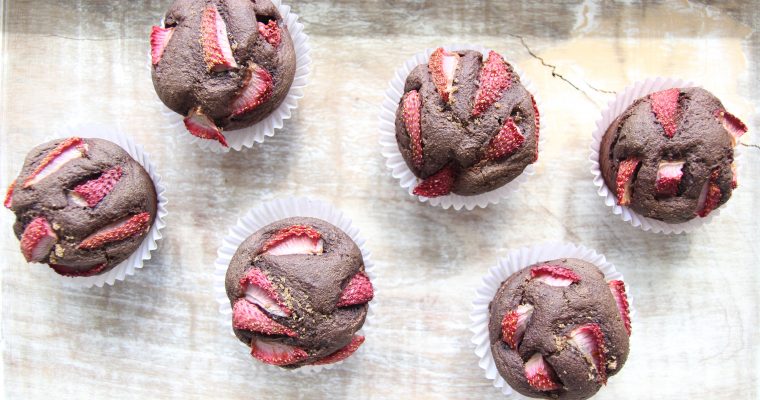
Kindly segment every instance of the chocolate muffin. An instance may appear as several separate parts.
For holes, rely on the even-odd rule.
[[[226,291],[233,310],[232,324],[236,336],[251,348],[251,356],[265,363],[290,369],[310,365],[320,365],[338,362],[350,356],[364,341],[364,337],[355,333],[363,326],[368,310],[368,303],[373,297],[373,287],[365,272],[361,251],[348,235],[333,225],[315,218],[296,217],[284,219],[263,227],[249,237],[239,246],[228,268],[225,281]]]
[[[107,140],[74,138],[58,139],[39,145],[29,152],[19,175],[9,187],[4,204],[17,215],[14,230],[20,241],[21,250],[27,261],[47,264],[59,274],[72,277],[90,276],[104,273],[128,258],[139,246],[151,227],[156,215],[157,197],[154,185],[146,171],[119,146]]]
[[[439,47],[430,57],[427,65],[417,65],[406,79],[404,93],[396,113],[396,137],[399,149],[407,165],[421,181],[414,190],[414,194],[426,197],[435,197],[453,193],[461,195],[477,195],[503,186],[521,174],[524,168],[538,159],[539,113],[532,95],[522,85],[512,66],[492,50],[484,63],[482,54],[476,51],[447,51]]]
[[[528,397],[563,399],[586,399],[595,394],[606,382],[608,377],[617,374],[625,363],[629,350],[630,319],[623,281],[605,282],[603,273],[595,266],[579,259],[561,259],[538,263],[513,274],[501,286],[489,306],[489,333],[492,353],[499,373],[513,389]]]
[[[222,130],[233,130],[248,127],[262,120],[278,107],[286,97],[294,78],[296,61],[294,47],[286,25],[276,6],[269,0],[176,0],[165,15],[163,28],[154,26],[151,34],[152,78],[157,95],[167,107],[186,117],[183,122],[191,134],[206,139],[218,140],[222,145],[228,146]]]
[[[608,188],[617,194],[617,204],[629,207],[638,214],[669,223],[680,223],[698,217],[705,217],[713,210],[728,201],[737,185],[737,180],[733,149],[738,138],[747,131],[747,127],[737,118],[725,110],[721,102],[709,92],[701,88],[692,87],[663,90],[638,99],[609,126],[601,142],[599,160],[602,175]]]

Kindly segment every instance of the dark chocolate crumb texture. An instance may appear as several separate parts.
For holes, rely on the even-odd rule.
[[[426,197],[442,196],[452,193],[463,195],[475,195],[491,191],[508,183],[521,174],[524,168],[538,159],[539,113],[532,95],[522,85],[516,72],[498,53],[491,51],[484,62],[482,54],[476,51],[447,51],[440,47],[430,55],[427,65],[418,65],[407,78],[403,95],[396,114],[396,137],[400,152],[411,170],[421,181],[414,190],[414,194]]]
[[[21,250],[27,261],[47,264],[59,274],[72,277],[91,276],[106,272],[126,259],[137,249],[152,225],[156,214],[157,200],[154,184],[146,171],[119,146],[106,140],[74,137],[47,142],[32,149],[26,158],[20,174],[7,190],[4,205],[16,214],[14,230],[20,241]]]
[[[296,61],[293,44],[286,26],[277,8],[268,0],[176,0],[165,15],[163,27],[154,26],[151,35],[152,77],[156,92],[166,106],[185,117],[184,123],[190,133],[201,138],[219,141],[224,146],[228,145],[222,131],[245,128],[262,120],[280,105],[285,98],[294,78]]]
[[[232,323],[235,334],[243,342],[250,346],[253,357],[267,364],[288,368],[335,363],[349,357],[364,341],[364,337],[355,333],[363,326],[368,310],[368,303],[374,296],[372,284],[365,272],[361,251],[348,235],[336,227],[320,219],[297,217],[278,221],[262,228],[245,240],[236,251],[227,270],[225,286],[233,310]]]
[[[596,266],[578,259],[560,259],[535,264],[513,274],[500,287],[490,305],[489,333],[492,353],[499,373],[516,391],[529,397],[559,399],[586,399],[595,394],[608,379],[620,371],[628,357],[630,328],[629,307],[623,282],[618,280],[606,282],[602,273]]]
[[[725,110],[721,102],[707,90],[694,88],[675,88],[653,93],[637,100],[612,123],[602,139],[599,158],[601,171],[607,187],[615,193],[619,205],[627,206],[643,216],[671,223],[685,222],[698,216],[705,217],[716,208],[727,202],[737,185],[737,173],[734,162],[734,148],[739,137],[746,133],[747,127],[737,118]]]

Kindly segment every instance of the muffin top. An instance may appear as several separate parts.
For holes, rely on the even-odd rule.
[[[601,172],[608,188],[616,193],[618,204],[627,206],[643,216],[671,223],[685,222],[698,216],[705,217],[713,210],[728,201],[737,183],[733,149],[737,139],[747,131],[747,127],[737,118],[728,112],[716,97],[702,88],[691,87],[664,90],[636,100],[608,128],[602,140],[599,158]]]
[[[159,97],[167,107],[186,117],[185,124],[191,134],[202,138],[216,140],[226,147],[226,140],[221,131],[245,128],[259,122],[279,106],[286,96],[295,75],[295,53],[288,29],[278,10],[270,0],[216,0],[210,1],[176,0],[165,15],[163,27],[154,27],[151,36],[152,76],[155,89]]]
[[[484,63],[482,54],[472,50],[450,51],[439,48],[431,54],[428,63],[414,68],[406,79],[404,93],[396,113],[396,137],[399,149],[408,167],[422,181],[414,190],[414,194],[427,197],[435,197],[453,193],[461,195],[475,195],[493,190],[511,181],[538,158],[539,116],[533,96],[522,86],[520,79],[511,66],[498,53],[491,51]]]
[[[623,367],[629,352],[630,319],[624,284],[620,281],[605,282],[603,273],[594,265],[578,259],[560,259],[535,264],[513,274],[501,285],[490,305],[489,333],[492,353],[499,373],[511,387],[526,396],[539,398],[584,399],[591,397],[606,383],[608,377],[614,375]]]
[[[4,205],[16,214],[15,233],[20,240],[21,250],[28,262],[46,263],[59,274],[69,276],[89,276],[99,274],[109,270],[127,258],[136,250],[149,230],[155,218],[157,202],[155,187],[147,172],[119,146],[107,140],[74,138],[54,140],[37,146],[29,152],[19,175],[8,190]]]
[[[363,325],[368,309],[368,302],[373,298],[373,287],[365,272],[361,251],[348,235],[333,225],[315,218],[295,217],[277,221],[258,230],[241,244],[232,259],[227,271],[225,285],[233,311],[232,328],[239,339],[250,346],[252,356],[262,362],[287,368],[334,363],[347,358],[363,343],[365,337],[355,334]]]

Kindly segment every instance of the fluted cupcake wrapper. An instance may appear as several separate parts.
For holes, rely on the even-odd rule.
[[[610,125],[636,100],[655,92],[673,88],[694,87],[695,83],[672,78],[654,77],[634,83],[618,94],[615,99],[609,102],[596,123],[596,128],[592,135],[590,160],[592,165],[591,172],[594,176],[593,182],[597,189],[599,196],[603,197],[606,205],[612,208],[613,214],[619,215],[626,222],[645,231],[651,231],[655,233],[676,234],[694,231],[720,214],[720,208],[714,210],[705,217],[697,217],[682,223],[669,223],[642,216],[634,211],[630,207],[618,205],[615,193],[607,187],[601,172],[599,160],[600,148],[603,137]],[[734,148],[734,159],[738,168],[740,168],[739,158],[740,154],[739,149]]]
[[[105,139],[116,144],[126,151],[131,157],[143,167],[150,177],[154,185],[157,197],[157,207],[155,219],[148,233],[139,246],[127,259],[105,273],[88,277],[68,277],[60,275],[50,268],[44,267],[51,279],[60,280],[65,286],[74,287],[89,287],[96,286],[101,287],[106,284],[112,285],[117,281],[124,280],[128,275],[132,275],[144,266],[144,262],[151,259],[151,251],[157,248],[157,243],[162,237],[161,230],[166,226],[165,219],[168,214],[166,207],[168,201],[165,194],[166,190],[158,173],[157,168],[141,145],[135,143],[131,137],[112,126],[108,126],[92,124],[80,124],[64,127],[54,135],[45,139],[50,140],[73,137]]]
[[[272,0],[273,5],[277,6],[287,27],[293,43],[296,57],[296,67],[294,79],[286,97],[276,110],[261,121],[251,126],[242,129],[223,131],[229,147],[225,147],[215,140],[202,139],[192,135],[186,129],[183,121],[185,116],[176,113],[164,105],[156,94],[154,99],[166,121],[166,126],[162,129],[167,133],[176,135],[183,141],[199,146],[202,150],[218,153],[226,153],[232,149],[240,151],[245,147],[250,148],[256,143],[262,143],[266,137],[274,136],[276,129],[281,129],[284,125],[284,121],[290,118],[293,110],[297,108],[298,100],[303,97],[304,88],[308,82],[311,62],[310,53],[311,49],[303,25],[298,20],[298,15],[292,12],[290,6],[281,4],[281,0]],[[152,67],[149,51],[147,67],[152,73]]]
[[[326,221],[342,230],[354,241],[361,251],[366,273],[372,282],[374,290],[374,299],[370,302],[366,319],[362,328],[356,333],[373,340],[366,334],[374,315],[373,311],[377,306],[377,277],[369,250],[358,228],[354,226],[352,220],[341,211],[325,201],[299,197],[272,200],[250,210],[229,230],[217,252],[213,280],[214,284],[213,291],[221,316],[221,326],[231,334],[235,340],[249,350],[243,354],[250,358],[256,367],[270,372],[283,371],[292,373],[311,374],[333,368],[345,362],[354,362],[359,357],[364,345],[348,358],[337,363],[315,366],[305,366],[291,371],[262,363],[250,356],[250,346],[239,341],[232,329],[232,309],[226,293],[225,278],[228,267],[240,244],[259,229],[274,222],[291,217],[311,217]]]
[[[485,372],[485,377],[493,382],[494,387],[500,389],[503,394],[518,399],[529,399],[513,390],[498,372],[491,350],[488,326],[490,316],[489,305],[503,282],[513,274],[527,267],[540,262],[564,258],[573,258],[583,260],[593,264],[599,268],[607,281],[615,280],[624,280],[627,298],[629,303],[629,311],[634,333],[636,328],[634,318],[636,313],[634,307],[631,287],[623,278],[622,274],[617,271],[614,265],[608,262],[605,257],[584,246],[567,243],[547,243],[510,251],[507,256],[498,260],[496,265],[492,266],[483,278],[481,286],[477,289],[475,298],[472,304],[473,309],[470,315],[471,323],[470,330],[473,334],[471,341],[475,347],[475,353],[479,360],[478,364]]]
[[[413,195],[413,190],[421,180],[417,178],[408,166],[400,153],[396,139],[395,126],[396,112],[404,92],[406,79],[413,69],[419,65],[428,63],[429,57],[437,48],[428,48],[423,52],[417,53],[396,70],[383,99],[379,120],[381,154],[386,158],[385,164],[391,171],[394,178],[398,179],[401,187],[420,201],[447,209],[452,207],[456,210],[466,209],[471,210],[477,207],[484,208],[490,204],[495,204],[513,192],[535,172],[535,163],[528,165],[520,175],[510,182],[494,190],[474,196],[465,196],[454,194],[431,198]],[[519,68],[510,62],[515,71],[520,78],[522,84],[534,97],[537,107],[541,109],[541,101],[536,87]],[[454,44],[442,46],[446,50],[452,51],[465,50],[473,50],[478,51],[486,57],[490,50],[482,46]],[[542,119],[538,146],[540,155],[544,145],[546,134],[545,123]]]

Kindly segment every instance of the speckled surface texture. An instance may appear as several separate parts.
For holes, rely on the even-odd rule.
[[[313,70],[298,108],[277,135],[253,149],[216,156],[160,132],[166,121],[154,101],[154,90],[146,64],[149,29],[161,19],[172,1],[3,1],[3,65],[0,92],[0,184],[9,184],[31,148],[44,141],[53,126],[73,121],[113,124],[145,146],[166,184],[170,210],[159,247],[139,273],[111,287],[68,289],[25,263],[12,230],[13,214],[0,209],[0,248],[2,291],[3,396],[10,399],[91,398],[250,399],[254,394],[260,398],[360,399],[365,398],[501,399],[501,395],[478,367],[468,328],[472,299],[485,271],[511,249],[548,241],[576,242],[605,255],[625,277],[637,310],[626,367],[593,399],[682,399],[755,400],[760,394],[760,277],[758,273],[760,218],[760,148],[746,146],[760,143],[760,35],[760,8],[752,1],[635,3],[588,1],[433,2],[348,0],[291,2],[311,39]],[[324,198],[347,214],[366,238],[378,276],[372,333],[358,354],[324,375],[303,376],[287,371],[258,371],[220,314],[212,293],[214,260],[223,237],[240,215],[264,201],[285,196]],[[529,183],[500,203],[466,213],[433,208],[407,195],[387,170],[378,143],[378,112],[393,70],[421,50],[459,41],[491,47],[528,74],[540,93],[546,143]],[[611,212],[594,190],[589,160],[591,136],[602,108],[630,83],[657,75],[693,80],[713,93],[751,128],[741,140],[740,186],[707,229],[674,237],[634,229]],[[579,89],[556,76],[512,34],[521,36],[533,53]]]

